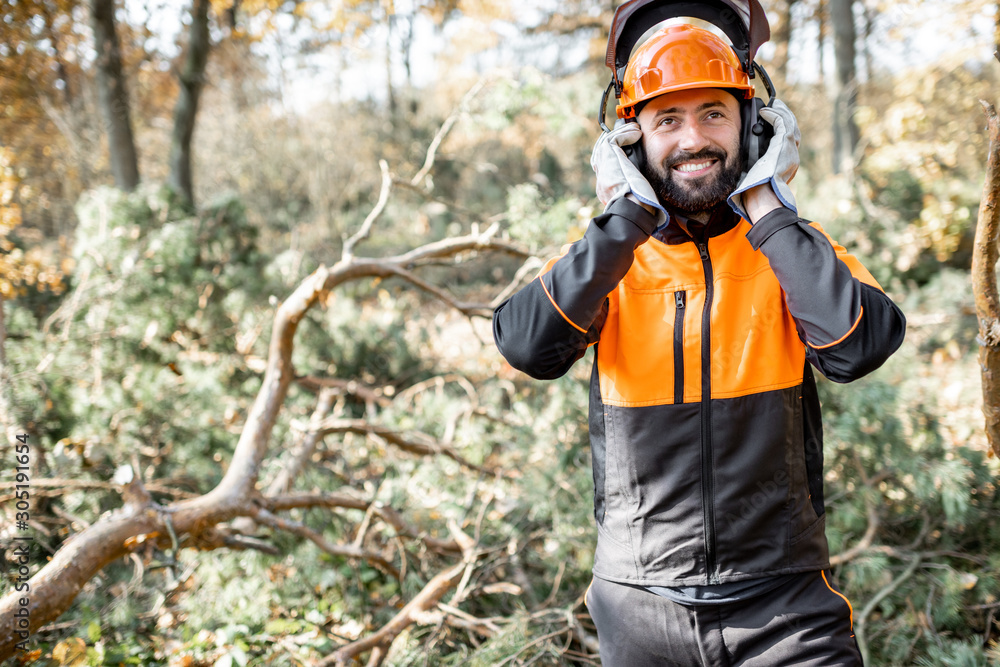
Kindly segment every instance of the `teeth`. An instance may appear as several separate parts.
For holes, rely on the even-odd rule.
[[[678,171],[685,172],[691,172],[696,171],[707,168],[711,165],[710,161],[699,163],[690,163],[678,165],[676,168]]]

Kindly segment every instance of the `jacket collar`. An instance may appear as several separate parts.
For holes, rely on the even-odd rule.
[[[691,235],[685,232],[680,224],[667,224],[659,228],[654,234],[657,239],[669,245],[676,245],[721,235],[733,229],[739,222],[740,218],[729,206],[727,202],[721,202],[713,210],[709,221],[704,224],[691,220],[684,214],[672,208],[667,208],[668,222],[673,222],[678,219],[683,220],[691,231]]]

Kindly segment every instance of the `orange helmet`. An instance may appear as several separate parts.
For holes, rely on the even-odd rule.
[[[616,110],[619,118],[631,118],[635,116],[635,105],[665,93],[694,88],[720,88],[742,90],[745,99],[753,98],[753,88],[734,51],[725,41],[710,31],[687,24],[681,24],[666,27],[656,32],[633,53],[626,68],[622,83],[622,92]]]

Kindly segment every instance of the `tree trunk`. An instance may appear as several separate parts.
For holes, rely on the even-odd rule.
[[[827,3],[823,0],[819,0],[816,11],[816,16],[818,27],[817,47],[818,55],[819,81],[821,86],[825,86],[826,79],[825,56],[825,49],[824,49],[827,30],[827,23],[826,19]]]
[[[874,18],[874,10],[863,4],[862,6],[863,28],[863,32],[861,40],[865,75],[865,80],[871,85],[874,75],[874,61],[871,49]]]
[[[1000,53],[1000,0],[996,4],[995,12],[996,12],[995,26],[994,37],[994,45],[995,49],[994,53]]]
[[[854,117],[857,101],[856,44],[856,31],[853,10],[854,0],[830,0],[830,12],[834,35],[834,49],[836,69],[836,95],[834,111],[834,134],[833,169],[836,174],[854,167],[854,152],[859,140],[859,133]]]
[[[193,0],[192,15],[188,47],[184,64],[179,76],[180,89],[174,113],[174,123],[171,144],[169,184],[192,206],[194,202],[192,172],[191,165],[191,147],[200,95],[205,81],[205,74],[210,46],[208,19],[209,0]]]
[[[781,20],[771,37],[775,45],[775,72],[781,74],[783,82],[787,85],[790,73],[790,67],[789,48],[791,39],[792,17],[793,7],[799,0],[785,0],[781,15]]]
[[[121,63],[120,50],[114,17],[115,7],[114,0],[92,0],[91,15],[95,41],[98,95],[100,106],[104,117],[109,144],[110,162],[116,186],[125,191],[132,191],[139,182],[138,163],[131,124],[127,89]]]
[[[392,80],[392,39],[394,16],[390,14],[387,18],[386,27],[385,62],[387,100],[390,118],[394,123],[396,116],[396,100]]]
[[[972,262],[972,283],[979,326],[978,342],[981,371],[986,435],[993,452],[1000,457],[1000,296],[998,292],[995,267],[998,259],[998,228],[1000,224],[1000,142],[1000,120],[993,105],[982,102],[988,121],[990,146],[982,198],[979,209]]]

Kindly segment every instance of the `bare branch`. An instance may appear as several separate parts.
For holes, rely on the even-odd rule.
[[[521,245],[507,241],[494,239],[497,229],[497,225],[492,225],[480,233],[474,232],[464,236],[446,238],[436,242],[429,243],[403,254],[381,260],[385,263],[398,265],[406,267],[424,262],[446,258],[453,258],[465,252],[489,249],[527,258],[531,255]]]
[[[462,375],[453,373],[443,375],[435,376],[412,385],[408,387],[397,395],[396,401],[403,402],[411,402],[416,395],[425,391],[431,387],[435,387],[440,391],[446,383],[454,383],[459,385],[466,393],[474,405],[478,405],[479,402],[477,393],[469,380]]]
[[[304,280],[276,311],[262,385],[249,412],[229,466],[220,483],[205,495],[183,499],[163,508],[146,497],[137,496],[123,508],[108,513],[63,544],[48,563],[31,578],[30,633],[56,619],[69,606],[86,583],[110,563],[151,541],[162,547],[178,544],[244,546],[246,538],[220,536],[216,532],[218,524],[242,517],[260,518],[262,511],[255,504],[261,463],[268,451],[272,432],[295,374],[292,359],[295,332],[306,313],[332,289],[345,282],[362,278],[400,276],[440,298],[448,296],[440,289],[412,275],[412,267],[445,259],[458,263],[484,249],[524,257],[529,254],[515,244],[494,238],[496,225],[486,231],[430,243],[395,257],[376,259],[355,259],[352,248],[366,236],[385,204],[390,180],[387,164],[383,171],[383,193],[359,232],[346,243],[344,256],[330,269],[322,266]],[[383,438],[399,447],[420,455],[443,453],[472,470],[493,473],[468,462],[451,449],[422,434],[406,436],[366,425],[353,425],[349,430]],[[0,599],[0,661],[10,656],[18,640],[14,630],[14,613],[19,607],[18,595],[11,593]],[[264,514],[276,526],[299,534],[320,544],[323,536],[308,533],[309,528]],[[331,551],[348,557],[363,558],[378,562],[379,556],[328,544]],[[448,297],[445,302],[460,310],[485,314],[489,306],[472,306]],[[152,483],[147,486],[147,491],[182,494]],[[63,336],[68,335],[71,316],[67,315]],[[392,515],[385,511],[379,515],[387,522]],[[78,298],[83,290],[77,289],[73,298]],[[385,560],[385,569],[395,569]],[[434,543],[421,536],[428,546]]]
[[[446,291],[418,277],[412,272],[400,267],[393,267],[394,274],[426,292],[430,293],[449,306],[462,313],[469,316],[476,316],[488,318],[492,317],[493,309],[490,305],[461,302],[456,300]]]
[[[841,554],[830,556],[831,567],[850,561],[870,549],[873,542],[881,525],[881,521],[875,504],[870,499],[868,494],[872,492],[872,482],[868,479],[860,460],[855,456],[855,462],[864,483],[863,501],[865,505],[868,524],[864,534],[857,544]]]
[[[433,165],[436,158],[436,153],[442,142],[462,113],[466,111],[469,103],[476,96],[486,83],[486,79],[480,79],[463,97],[458,106],[448,117],[439,129],[428,148],[423,166],[414,176],[409,183],[413,186],[417,186],[426,177]]]
[[[47,479],[31,479],[32,487],[47,488],[54,489],[53,496],[76,489],[90,489],[113,490],[118,486],[111,482],[103,482],[95,480],[80,480],[57,478],[49,478]],[[145,484],[146,489],[151,492],[178,497],[196,497],[198,494],[174,488],[152,482]],[[0,489],[9,488],[14,488],[16,482],[0,482]]]
[[[326,493],[322,494],[310,493],[301,493],[262,498],[259,502],[262,506],[273,512],[292,509],[321,507],[328,508],[342,508],[366,511],[371,503],[365,500],[349,494],[337,493]]]
[[[500,632],[501,628],[490,619],[486,619],[478,618],[456,607],[443,603],[439,603],[436,608],[448,616],[447,622],[453,626],[471,630],[486,637],[490,637]]]
[[[378,162],[382,175],[382,182],[379,196],[375,207],[371,210],[358,231],[344,243],[342,254],[342,261],[350,261],[353,257],[354,248],[360,242],[368,238],[374,221],[381,215],[387,203],[392,181],[387,162],[383,159]]]
[[[348,380],[337,378],[330,378],[315,376],[302,376],[295,379],[298,385],[308,390],[317,392],[326,389],[331,391],[340,396],[354,396],[367,404],[373,404],[385,407],[389,405],[391,401],[386,395],[384,387],[372,387],[355,380]]]
[[[495,309],[521,287],[522,282],[529,273],[536,272],[543,266],[543,262],[538,258],[533,256],[529,256],[515,274],[510,282],[494,299],[490,305],[491,309]]]
[[[914,574],[922,559],[920,555],[915,555],[904,572],[877,593],[860,612],[854,624],[857,643],[862,656],[862,662],[870,665],[866,630],[867,618],[882,600],[894,591]]]
[[[317,663],[317,667],[330,667],[348,664],[356,656],[379,647],[386,647],[406,628],[415,622],[414,616],[433,608],[440,600],[461,579],[467,563],[462,562],[438,574],[388,623],[378,631],[369,636],[342,647],[331,655]]]
[[[201,550],[205,551],[223,548],[239,550],[254,550],[276,556],[281,554],[279,549],[267,541],[247,535],[234,534],[222,528],[213,527],[198,535],[196,540],[185,540],[185,546],[193,546]]]
[[[455,540],[435,538],[420,530],[406,521],[399,512],[378,502],[369,503],[359,498],[345,494],[294,494],[261,499],[262,504],[272,511],[277,511],[298,508],[316,507],[353,509],[365,511],[372,507],[374,514],[391,526],[400,535],[420,540],[430,549],[440,552],[460,552],[461,548]]]
[[[399,571],[386,559],[382,556],[365,550],[359,546],[353,545],[342,545],[331,543],[318,532],[299,522],[279,517],[264,509],[260,509],[252,516],[259,523],[303,537],[311,541],[324,552],[334,556],[364,560],[388,573],[395,578],[399,579]]]
[[[322,437],[316,430],[310,430],[302,434],[295,452],[290,454],[278,473],[267,488],[266,495],[271,496],[288,492],[312,456]],[[334,404],[335,392],[324,388],[320,393],[316,406],[310,420],[314,424],[321,422],[330,412]]]
[[[466,468],[493,475],[495,471],[471,463],[451,448],[439,442],[430,436],[420,432],[413,432],[405,434],[358,419],[328,419],[320,423],[316,428],[323,434],[348,432],[363,435],[377,436],[407,452],[424,456],[441,454],[454,460]]]

